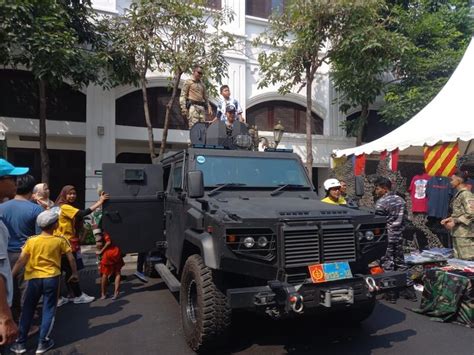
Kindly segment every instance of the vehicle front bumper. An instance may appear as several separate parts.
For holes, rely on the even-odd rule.
[[[228,289],[227,294],[229,305],[232,309],[244,309],[276,307],[287,312],[301,313],[303,309],[323,307],[328,308],[351,305],[355,305],[371,300],[377,294],[407,287],[407,276],[405,272],[386,272],[378,275],[356,275],[352,278],[322,283],[312,283],[311,278],[300,284],[294,285],[278,281],[269,281],[266,286]]]

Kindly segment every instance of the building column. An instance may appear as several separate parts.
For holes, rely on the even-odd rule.
[[[115,117],[115,97],[114,90],[103,90],[100,86],[90,85],[87,89],[87,106],[86,113],[87,117],[86,124],[86,180],[85,184],[86,188],[85,199],[87,207],[98,199],[97,189],[102,183],[102,163],[115,163],[116,148]]]

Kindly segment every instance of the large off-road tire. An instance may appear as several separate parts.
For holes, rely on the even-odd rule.
[[[231,322],[231,311],[227,304],[227,299],[223,292],[219,289],[212,270],[206,267],[200,255],[192,255],[187,260],[183,269],[181,280],[180,299],[180,303],[181,315],[185,339],[190,347],[195,351],[202,351],[211,349],[221,344],[225,338]]]

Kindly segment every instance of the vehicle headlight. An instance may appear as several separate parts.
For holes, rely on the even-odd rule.
[[[363,239],[364,237],[364,233],[363,233],[359,231],[357,233],[357,237],[359,241]]]
[[[365,234],[365,238],[369,241],[373,240],[375,235],[374,232],[373,232],[369,230],[370,231],[366,231]]]
[[[267,237],[263,236],[260,236],[257,241],[258,246],[262,248],[266,247],[268,245],[268,241]]]
[[[252,237],[245,237],[243,240],[243,244],[245,247],[250,249],[251,248],[255,245],[255,239]]]

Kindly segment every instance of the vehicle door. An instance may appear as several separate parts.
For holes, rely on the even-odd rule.
[[[184,169],[185,167],[182,161],[178,161],[172,165],[169,180],[170,180],[167,193],[166,202],[166,235],[168,248],[167,249],[167,257],[174,265],[179,267],[180,263],[181,253],[184,241],[184,232],[186,228],[185,223],[185,204],[184,179],[185,173]]]
[[[163,170],[161,164],[103,164],[103,189],[110,195],[110,199],[103,205],[103,229],[109,233],[114,243],[120,247],[123,253],[146,252],[154,248],[158,242],[164,241],[164,225],[163,221],[164,205],[163,182]]]

